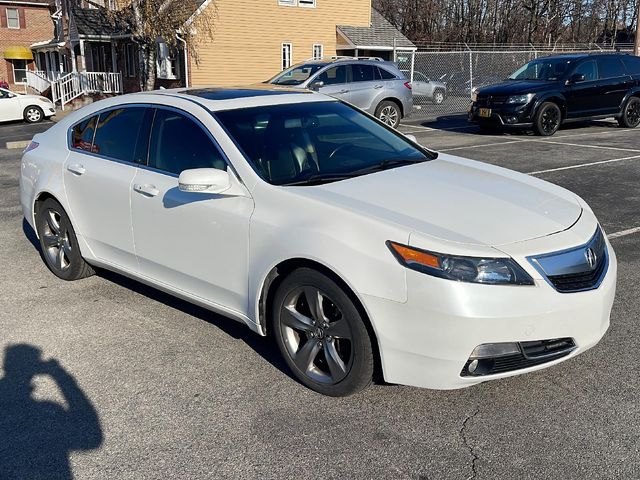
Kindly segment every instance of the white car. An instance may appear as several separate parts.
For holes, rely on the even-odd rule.
[[[0,87],[0,122],[20,120],[24,120],[29,123],[36,123],[55,115],[55,105],[48,99],[42,96],[16,93]]]
[[[432,152],[356,108],[319,93],[268,87],[239,89],[168,90],[127,95],[97,102],[69,115],[46,132],[36,135],[23,155],[21,173],[21,201],[26,219],[37,233],[47,265],[60,279],[73,280],[92,275],[94,266],[111,269],[242,322],[261,335],[272,335],[294,375],[304,384],[321,393],[336,396],[349,395],[369,385],[377,368],[388,382],[447,390],[541,369],[573,357],[595,345],[607,331],[616,283],[616,256],[589,206],[575,194],[538,179],[494,166]]]

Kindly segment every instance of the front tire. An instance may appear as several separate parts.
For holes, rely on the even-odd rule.
[[[618,122],[621,127],[626,128],[634,128],[640,125],[640,97],[631,97],[626,103],[621,116],[618,118]]]
[[[374,369],[374,359],[370,336],[358,309],[347,293],[331,279],[318,271],[307,268],[301,268],[293,272],[284,279],[277,289],[273,303],[272,324],[276,342],[285,361],[296,378],[303,384],[321,394],[338,397],[351,395],[366,388],[372,381]]]
[[[75,233],[67,214],[62,207],[56,200],[50,198],[41,203],[36,214],[36,226],[43,258],[48,268],[61,279],[70,281],[88,277],[95,273],[92,267],[82,258]]]
[[[443,90],[439,89],[435,91],[433,95],[433,100],[432,100],[434,104],[442,104],[445,98],[445,94]]]
[[[534,132],[540,136],[551,136],[556,133],[560,126],[562,119],[562,114],[558,105],[552,102],[544,102],[538,110],[534,118]]]
[[[30,106],[25,109],[23,116],[24,116],[24,120],[28,123],[36,123],[41,122],[44,118],[44,113],[42,109],[37,106]]]
[[[400,122],[402,116],[400,108],[397,103],[393,101],[385,100],[378,105],[375,112],[375,116],[384,123],[393,128],[397,128]]]

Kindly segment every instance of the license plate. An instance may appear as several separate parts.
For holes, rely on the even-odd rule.
[[[487,108],[480,108],[478,112],[478,115],[481,117],[487,118],[491,117],[491,109]]]

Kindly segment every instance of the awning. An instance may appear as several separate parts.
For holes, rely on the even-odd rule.
[[[28,47],[22,46],[9,46],[4,49],[4,58],[9,60],[13,59],[20,60],[32,60],[33,58],[32,51]]]

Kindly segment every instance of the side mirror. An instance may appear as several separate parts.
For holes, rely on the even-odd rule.
[[[309,89],[315,91],[317,91],[324,86],[324,82],[319,80],[318,81],[314,81],[314,82],[310,84]]]
[[[196,169],[191,169],[182,171],[178,180],[180,191],[185,192],[218,193],[222,193],[231,187],[230,177],[227,171],[211,168],[200,168]]]
[[[410,134],[405,134],[405,137],[412,142],[418,144],[418,140],[417,139],[414,135]]]
[[[585,75],[580,73],[572,74],[569,80],[569,83],[572,84],[583,82],[585,81]]]

